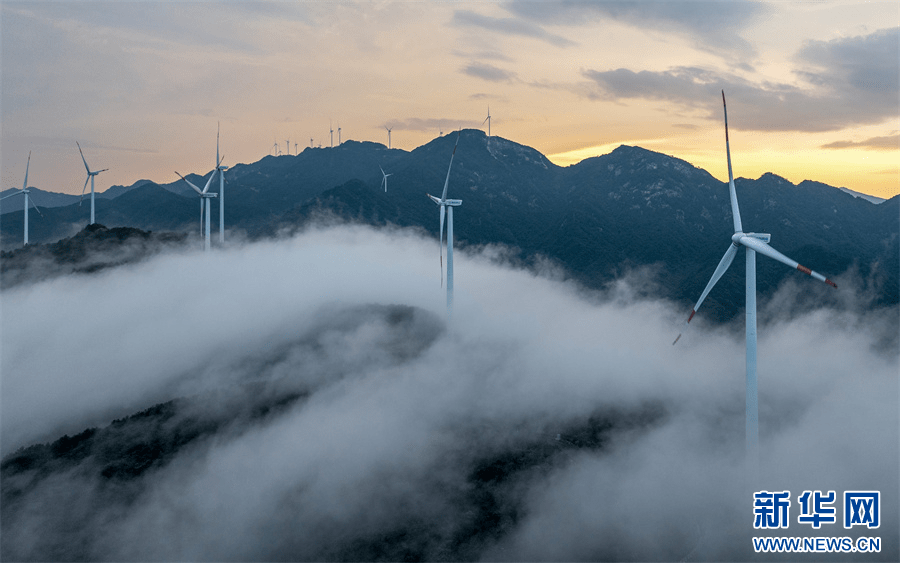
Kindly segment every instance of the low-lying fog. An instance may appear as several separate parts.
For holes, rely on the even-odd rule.
[[[294,388],[309,395],[263,423],[223,432],[114,492],[79,472],[63,473],[35,484],[25,508],[3,518],[4,558],[25,559],[81,557],[110,560],[315,560],[378,556],[352,547],[406,538],[425,559],[556,560],[718,560],[751,558],[752,497],[744,479],[744,322],[719,327],[705,322],[702,308],[677,346],[673,346],[690,306],[637,298],[657,281],[638,271],[602,292],[584,292],[548,266],[540,275],[502,265],[502,248],[455,254],[455,310],[445,326],[445,294],[441,284],[437,241],[418,233],[343,226],[310,230],[292,237],[209,252],[172,253],[91,276],[64,277],[3,292],[2,304],[2,454],[94,427],[177,397],[197,397],[252,381]],[[803,278],[760,307],[759,366],[761,477],[754,490],[791,490],[791,527],[780,535],[880,536],[884,545],[880,554],[856,554],[865,561],[896,559],[898,551],[898,357],[895,337],[897,310],[857,313],[819,309],[787,320],[775,312],[813,280]],[[502,497],[514,516],[462,550],[459,537],[473,491],[472,472],[479,462],[537,444],[553,448],[597,415],[632,421],[612,428],[601,447],[572,447],[504,480]],[[879,490],[883,496],[879,530],[845,530],[840,522],[817,531],[796,522],[797,496],[804,490]],[[410,306],[414,317],[399,334],[368,306]],[[854,279],[836,277],[848,300],[854,299]],[[335,329],[331,319],[346,319],[351,329]],[[315,333],[315,347],[293,345]],[[72,513],[50,515],[58,501]]]

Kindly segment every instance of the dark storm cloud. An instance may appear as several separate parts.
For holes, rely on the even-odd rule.
[[[646,31],[674,32],[688,37],[700,48],[710,51],[719,51],[720,55],[729,56],[736,54],[747,58],[753,51],[750,44],[739,36],[740,32],[770,10],[761,2],[681,1],[632,1],[628,2],[608,1],[575,1],[547,2],[515,1],[508,4],[507,8],[514,14],[528,20],[560,25],[583,25],[599,20],[608,19],[622,22]]]
[[[605,71],[585,70],[583,74],[595,88],[587,96],[605,100],[649,99],[669,102],[706,113],[710,118],[721,119],[721,107],[716,103],[722,89],[732,104],[740,110],[734,112],[733,127],[747,130],[822,132],[860,125],[877,124],[896,116],[898,112],[898,67],[895,61],[900,31],[891,28],[865,36],[809,44],[800,51],[797,59],[808,68],[796,72],[811,85],[803,86],[781,83],[753,82],[733,74],[694,67],[679,67],[664,71],[635,71],[623,68]]]
[[[462,73],[475,77],[494,82],[511,82],[517,79],[517,75],[513,72],[504,70],[490,64],[481,62],[472,62],[462,69]]]
[[[545,41],[557,47],[568,47],[577,45],[576,43],[564,37],[550,33],[538,25],[515,18],[499,18],[483,15],[467,10],[455,10],[452,23],[460,27],[469,27],[486,30],[505,35],[527,37]]]

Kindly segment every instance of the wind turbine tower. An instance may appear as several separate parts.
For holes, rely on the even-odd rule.
[[[330,122],[330,147],[334,148],[333,147],[333,134],[334,132],[332,124]]]
[[[24,195],[24,204],[23,208],[24,212],[24,241],[23,245],[27,245],[29,241],[29,202],[42,218],[42,215],[36,205],[28,198],[29,190],[27,186],[27,181],[30,164],[30,159],[31,153],[29,152],[28,160],[27,161],[25,178],[23,182],[23,188],[16,192],[0,198],[0,200],[19,195]]]
[[[86,161],[79,143],[76,141],[78,147],[87,172],[87,177],[83,189],[82,195],[79,204],[80,206],[83,199],[88,180],[90,180],[91,186],[91,211],[90,224],[95,224],[95,189],[94,178],[100,173],[109,169],[105,169],[96,171],[91,171]]]
[[[491,118],[489,106],[488,107],[488,111],[486,119],[483,121],[482,126],[486,123],[487,123],[488,128],[487,132],[487,136],[490,137],[491,135],[490,129],[491,123]]]
[[[201,231],[204,227],[204,205],[206,218],[205,227],[205,243],[204,247],[206,251],[210,251],[210,199],[215,197],[219,194],[207,192],[218,169],[218,166],[211,174],[205,186],[202,190],[189,181],[176,171],[175,173],[180,177],[192,188],[197,192],[200,198],[200,211]]]
[[[216,170],[219,174],[220,180],[220,189],[218,194],[220,203],[219,218],[219,240],[220,244],[224,244],[225,231],[224,226],[224,188],[225,180],[224,175],[228,167],[222,165],[224,158],[224,154],[220,159],[219,154],[219,128],[217,125],[217,143],[216,166]],[[207,232],[207,243],[209,236]],[[209,212],[207,206],[207,214]],[[208,220],[207,222],[207,230],[208,228]]]
[[[338,130],[338,135],[339,139],[338,143],[339,147],[341,144],[341,128],[339,125]]]
[[[448,257],[447,276],[447,313],[448,319],[452,316],[453,298],[453,207],[460,206],[463,201],[456,199],[448,199],[447,195],[450,171],[452,167],[452,163],[461,133],[460,131],[453,149],[441,198],[427,194],[440,208],[440,239],[441,279],[443,284],[443,237],[445,213],[446,212],[448,224],[447,229],[447,253]]]
[[[822,275],[805,267],[769,246],[770,235],[765,233],[744,232],[742,226],[732,169],[727,123],[727,111],[724,90],[722,96],[725,121],[726,148],[729,179],[729,190],[734,230],[729,247],[716,268],[710,280],[687,319],[689,323],[713,287],[728,269],[741,246],[746,250],[745,310],[746,314],[746,419],[745,423],[747,460],[752,479],[756,478],[759,468],[757,366],[757,315],[756,292],[756,254],[760,253],[836,288],[836,284]],[[673,344],[677,343],[680,333]]]
[[[391,146],[391,134],[392,128],[388,128],[386,125],[385,128],[388,134],[388,147],[390,150]]]

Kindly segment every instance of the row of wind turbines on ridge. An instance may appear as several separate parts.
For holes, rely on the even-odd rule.
[[[756,267],[756,254],[760,253],[836,288],[833,281],[789,258],[769,245],[771,236],[766,233],[743,232],[731,162],[725,96],[723,90],[722,95],[725,131],[730,203],[732,211],[734,232],[729,246],[686,321],[688,325],[705,299],[730,266],[739,249],[743,247],[746,252],[745,312],[746,316],[746,445],[748,467],[752,478],[757,475],[759,466],[758,425]],[[446,217],[447,233],[447,278],[446,291],[448,320],[451,316],[453,307],[453,208],[462,205],[462,200],[448,198],[449,177],[461,134],[459,130],[454,146],[441,196],[426,195],[439,206],[439,251],[442,286],[444,277],[443,269],[444,227]],[[205,215],[205,250],[210,250],[210,199],[219,197],[219,241],[224,244],[224,173],[228,168],[222,164],[224,156],[220,157],[219,134],[217,129],[216,166],[202,190],[176,171],[176,173],[200,196],[201,229]],[[27,182],[31,154],[29,153],[23,188],[1,199],[24,194],[24,231],[25,244],[28,244],[28,217],[29,203],[40,213],[35,204],[29,200]],[[107,169],[91,171],[79,144],[77,144],[88,175],[82,193],[82,200],[89,179],[91,183],[91,224],[95,221],[94,206],[94,177]],[[217,172],[220,180],[219,193],[208,191]],[[379,167],[383,177],[381,185],[387,192],[387,178],[392,175]],[[488,139],[490,136],[490,110],[485,121],[488,125]],[[676,344],[683,335],[679,334],[672,344]],[[389,147],[391,128],[386,127],[389,137]]]

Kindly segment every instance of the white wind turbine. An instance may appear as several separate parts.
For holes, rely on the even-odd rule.
[[[105,169],[92,172],[89,167],[86,161],[79,143],[76,141],[78,147],[87,172],[87,176],[79,205],[80,206],[83,199],[88,180],[90,180],[91,186],[91,211],[90,224],[95,224],[95,197],[94,199],[95,189],[94,178],[100,173],[110,169]]]
[[[23,188],[16,192],[0,198],[0,200],[15,196],[20,194],[24,195],[24,245],[27,245],[29,241],[29,201],[42,218],[42,215],[35,204],[29,200],[29,190],[27,186],[27,181],[30,164],[30,159],[31,153],[29,152],[28,160],[27,161],[25,178],[23,182]]]
[[[206,222],[205,225],[205,250],[210,251],[210,199],[215,197],[219,194],[208,192],[209,188],[218,168],[216,168],[210,175],[210,177],[205,186],[202,190],[189,181],[176,171],[175,173],[180,177],[192,188],[197,192],[200,198],[200,213],[201,231],[204,227],[203,218],[204,220],[204,203],[205,207]]]
[[[340,147],[341,143],[341,128],[339,125],[338,130],[338,137],[339,139],[338,144]]]
[[[450,160],[441,198],[427,194],[430,199],[440,206],[440,241],[441,281],[443,284],[443,260],[442,262],[444,221],[446,209],[448,227],[447,230],[447,251],[448,256],[447,279],[447,313],[449,318],[452,312],[453,298],[453,207],[461,205],[463,201],[456,199],[447,199],[447,195],[450,171],[452,167],[453,158],[458,144],[461,132],[460,130]]]
[[[758,411],[757,388],[757,326],[756,285],[756,252],[774,259],[828,284],[836,288],[836,284],[822,275],[805,267],[769,246],[770,235],[765,233],[747,233],[743,232],[734,182],[731,163],[727,124],[727,111],[723,90],[722,95],[725,119],[726,147],[729,178],[729,188],[734,230],[731,244],[715,270],[710,280],[687,319],[688,324],[706,297],[731,264],[741,245],[746,248],[746,282],[745,286],[746,298],[746,420],[745,424],[746,436],[747,459],[753,472],[758,471]],[[680,333],[673,344],[681,338]]]
[[[334,132],[333,127],[331,121],[330,124],[330,145],[333,149],[333,134]]]
[[[388,134],[388,147],[390,150],[391,146],[391,134],[392,128],[388,128],[387,126],[383,127],[385,128]]]
[[[488,107],[488,113],[486,119],[482,122],[482,127],[486,122],[488,126],[487,135],[489,138],[491,135],[490,128],[491,122],[491,118],[489,106]]]
[[[216,166],[216,170],[219,174],[220,179],[219,202],[220,200],[219,223],[219,238],[220,244],[224,244],[225,231],[224,230],[224,187],[225,181],[224,174],[228,167],[222,165],[224,158],[224,154],[220,160],[219,153],[219,128],[217,125],[217,145]],[[207,208],[207,216],[208,214],[208,206]],[[209,220],[207,218],[207,225]]]
[[[386,194],[387,190],[387,180],[388,176],[393,175],[393,173],[389,173],[389,174],[385,173],[383,169],[379,166],[380,169],[383,175],[383,178],[382,185]]]

